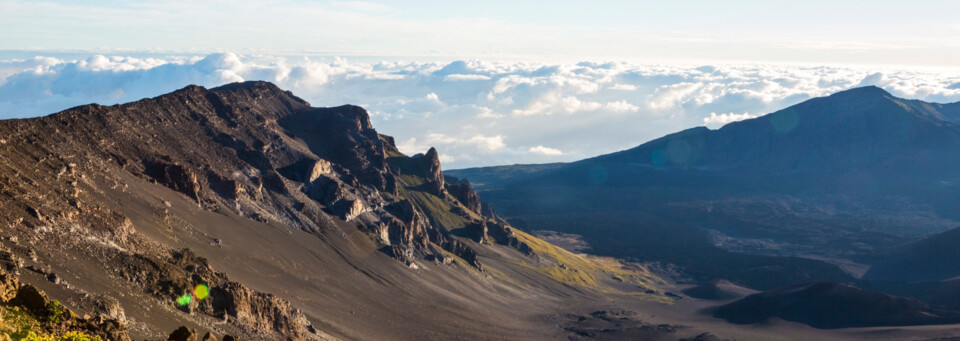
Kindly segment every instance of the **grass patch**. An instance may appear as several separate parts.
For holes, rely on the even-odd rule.
[[[47,305],[48,313],[46,316],[38,317],[26,311],[20,307],[0,305],[0,335],[7,336],[12,340],[39,341],[101,341],[100,336],[92,336],[85,333],[72,331],[59,335],[49,335],[42,333],[42,324],[47,323],[58,324],[68,317],[70,312],[57,301],[50,301]]]
[[[452,209],[455,205],[460,206],[466,212],[470,213],[470,211],[464,208],[460,204],[447,201],[435,195],[414,189],[412,189],[425,183],[424,179],[420,177],[412,175],[399,175],[398,180],[401,185],[399,192],[399,197],[403,199],[408,199],[424,213],[430,222],[449,231],[465,227],[469,220],[453,213]]]
[[[68,317],[69,312],[66,308],[61,305],[59,301],[55,300],[52,300],[46,303],[47,314],[45,317],[46,322],[56,325],[60,323],[64,317]]]
[[[40,329],[40,321],[24,310],[18,307],[0,306],[0,316],[2,316],[2,321],[0,321],[0,334],[6,335],[15,340],[25,339],[32,333]]]
[[[428,193],[411,190],[407,192],[409,199],[413,201],[416,206],[418,206],[432,223],[449,231],[466,226],[467,222],[465,218],[451,212],[452,206],[451,204],[436,196]]]
[[[75,332],[67,332],[62,335],[58,336],[52,336],[48,335],[44,336],[38,335],[32,332],[28,336],[22,339],[25,341],[101,341],[102,339],[98,336],[91,336],[87,334],[79,332]]]
[[[626,266],[618,260],[612,258],[598,257],[574,253],[513,228],[517,238],[528,245],[538,256],[552,260],[543,264],[529,264],[522,261],[516,264],[564,284],[586,288],[607,293],[635,294],[664,298],[655,286],[664,282],[640,266]],[[397,151],[387,150],[388,163],[401,171],[401,175],[396,177],[399,185],[398,198],[409,200],[422,211],[431,224],[452,231],[463,228],[473,219],[480,220],[484,218],[467,209],[460,203],[453,200],[449,201],[432,194],[415,189],[426,183],[426,179],[415,174],[418,170],[415,164],[411,164],[410,159]],[[624,292],[606,284],[611,281],[617,281],[634,286],[637,290]],[[444,250],[445,256],[450,257],[468,268],[472,268],[466,261]],[[469,216],[465,217],[452,212],[454,207],[458,207]]]
[[[407,188],[419,186],[425,183],[425,179],[421,177],[413,175],[406,174],[402,174],[396,177],[398,181],[402,187]]]
[[[599,257],[573,253],[521,231],[513,229],[516,236],[520,241],[525,243],[539,256],[553,260],[547,264],[528,264],[521,262],[520,265],[546,276],[559,282],[607,293],[646,295],[662,297],[655,285],[666,283],[640,266],[627,266],[617,259],[605,257]],[[636,291],[625,292],[602,283],[607,278],[639,287]]]

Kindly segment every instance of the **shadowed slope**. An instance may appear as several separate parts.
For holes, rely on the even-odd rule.
[[[807,281],[850,282],[866,268],[857,264],[885,249],[925,235],[941,232],[960,224],[960,191],[955,190],[960,181],[960,132],[958,104],[936,104],[900,99],[876,87],[864,87],[810,100],[758,118],[728,124],[717,130],[697,127],[660,138],[631,149],[567,164],[553,165],[519,165],[451,171],[447,173],[481,184],[479,192],[500,214],[527,228],[582,235],[595,253],[646,261],[661,261],[679,265],[687,275],[699,280],[727,279],[753,288],[769,289]],[[847,274],[822,260],[843,265]]]
[[[804,284],[752,295],[716,309],[714,315],[739,324],[757,323],[773,317],[804,323],[819,328],[834,328],[880,326],[893,326],[931,324],[950,324],[960,322],[960,311],[928,305],[915,299],[898,297],[835,283],[817,283],[815,284]]]

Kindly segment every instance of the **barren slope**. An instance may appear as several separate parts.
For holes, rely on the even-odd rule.
[[[0,121],[0,233],[5,247],[24,262],[18,269],[22,281],[34,284],[79,313],[121,315],[134,338],[161,338],[180,325],[250,338],[445,339],[554,338],[565,334],[557,324],[543,322],[544,317],[592,302],[604,294],[625,295],[635,300],[667,301],[656,286],[661,282],[641,267],[571,253],[508,227],[483,205],[467,183],[445,183],[435,149],[410,158],[398,152],[391,138],[375,132],[364,109],[357,107],[316,108],[269,83],[249,82],[208,90],[194,85],[164,96],[116,106],[87,105],[37,119]],[[209,285],[210,297],[178,306],[177,298],[191,295],[197,284]]]

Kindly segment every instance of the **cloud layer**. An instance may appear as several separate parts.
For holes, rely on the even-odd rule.
[[[281,56],[241,56],[230,52],[197,57],[181,56],[150,58],[93,56],[76,61],[45,57],[0,61],[0,118],[37,116],[88,103],[114,104],[155,96],[193,83],[210,87],[242,80],[264,80],[273,82],[318,106],[332,106],[349,103],[367,107],[379,131],[395,136],[402,151],[413,154],[434,145],[440,152],[445,168],[516,163],[569,161],[627,148],[675,131],[699,125],[715,128],[734,121],[755,117],[808,99],[856,86],[879,85],[897,96],[937,102],[960,101],[960,74],[931,70],[910,70],[768,65],[693,66],[644,65],[625,63],[544,64],[520,62],[455,61],[448,63],[388,62],[366,63]]]

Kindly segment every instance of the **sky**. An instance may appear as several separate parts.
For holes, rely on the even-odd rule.
[[[700,125],[717,128],[728,122],[759,116],[804,100],[861,85],[878,85],[898,96],[938,102],[960,101],[960,19],[960,2],[952,1],[590,1],[405,1],[375,2],[290,0],[272,1],[45,1],[0,0],[0,118],[37,116],[88,103],[114,104],[155,96],[192,84],[211,87],[242,80],[268,80],[318,106],[357,104],[367,108],[378,131],[395,137],[402,151],[411,154],[437,146],[445,168],[521,163],[570,161],[628,148],[665,134]]]

